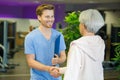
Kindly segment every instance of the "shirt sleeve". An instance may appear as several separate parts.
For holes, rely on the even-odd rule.
[[[26,36],[25,39],[24,44],[25,52],[23,53],[28,54],[34,54],[35,53],[34,46],[32,40],[33,39],[28,36]]]
[[[78,49],[75,45],[72,45],[70,49],[68,54],[67,67],[66,71],[64,75],[64,80],[79,80],[79,77],[82,64],[81,58],[81,54]]]
[[[59,34],[55,41],[55,53],[59,55],[60,55],[60,52],[65,50],[66,48],[65,41],[64,40],[64,36],[61,34]]]
[[[60,46],[59,53],[64,50],[66,49],[65,40],[64,42],[64,37],[61,33],[60,40]]]

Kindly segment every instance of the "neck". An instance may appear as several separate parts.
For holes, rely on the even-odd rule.
[[[40,26],[39,29],[43,35],[47,40],[49,40],[51,36],[51,28],[48,28]]]
[[[47,33],[51,32],[51,28],[47,28],[47,27],[40,26],[39,28],[41,32]]]
[[[86,32],[82,35],[85,36],[94,36],[95,34],[91,32]]]

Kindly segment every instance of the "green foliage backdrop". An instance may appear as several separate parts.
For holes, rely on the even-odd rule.
[[[66,53],[68,53],[69,48],[71,41],[75,40],[81,37],[81,35],[79,31],[79,17],[80,11],[75,11],[77,12],[74,11],[70,13],[69,13],[66,15],[64,20],[66,24],[64,29],[59,29],[60,33],[61,31],[63,35],[65,40],[66,46]],[[66,66],[66,61],[65,64],[60,65],[62,66]],[[62,80],[63,80],[64,75],[62,75]]]
[[[115,55],[116,53],[115,58],[112,59],[116,62],[117,66],[116,67],[117,71],[120,71],[120,42],[118,43],[114,43],[115,46],[116,44],[115,51]],[[118,32],[119,37],[120,36],[120,32]],[[119,74],[119,78],[120,80],[120,76]]]
[[[112,59],[117,63],[116,69],[118,70],[116,71],[120,71],[120,42],[118,43],[114,43],[115,46],[116,44],[115,51],[115,55],[116,53],[115,58]],[[120,32],[118,32],[118,36],[120,37]],[[119,78],[120,80],[120,76],[119,74]],[[120,22],[120,19],[119,20]]]
[[[80,37],[81,37],[79,30],[79,17],[80,11],[74,12],[76,11],[69,13],[66,15],[64,20],[66,24],[65,28],[60,30],[63,34],[65,39],[66,46],[67,48],[66,49],[66,53],[67,53],[69,48],[70,42],[74,40],[79,38]]]

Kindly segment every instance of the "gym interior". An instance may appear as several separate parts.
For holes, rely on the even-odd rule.
[[[118,34],[120,31],[120,0],[111,0],[107,2],[108,1],[100,0],[103,2],[92,0],[87,0],[82,2],[78,0],[75,1],[71,0],[72,1],[66,0],[67,1],[59,0],[50,0],[52,1],[45,0],[45,2],[44,2],[40,0],[33,1],[35,0],[22,0],[18,1],[14,0],[3,0],[5,1],[0,1],[0,80],[29,80],[30,78],[30,73],[29,68],[27,64],[24,52],[24,39],[27,34],[31,31],[31,25],[33,29],[38,27],[40,23],[39,22],[37,19],[35,12],[35,8],[42,3],[50,3],[54,4],[56,8],[55,15],[55,22],[53,26],[55,29],[59,27],[63,29],[65,28],[65,24],[64,19],[67,14],[68,13],[74,11],[81,11],[90,8],[95,8],[99,10],[104,17],[105,21],[105,25],[102,29],[102,30],[105,34],[104,35],[104,40],[106,45],[105,52],[105,56],[103,64],[104,70],[104,76],[105,80],[119,80],[118,76],[120,76],[120,72],[115,69],[116,65],[112,59],[113,58],[115,58],[115,51],[116,45],[113,44],[116,43],[120,44],[120,37]]]

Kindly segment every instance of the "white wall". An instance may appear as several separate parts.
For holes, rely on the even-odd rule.
[[[0,20],[7,20],[12,22],[16,22],[17,32],[20,32],[18,31],[23,32],[28,32],[29,30],[29,26],[33,25],[31,26],[36,27],[40,26],[39,25],[39,21],[36,19],[29,19],[15,18],[0,18]]]
[[[111,30],[111,25],[114,24],[112,25],[116,25],[120,26],[120,11],[105,11],[106,17],[105,16],[105,21],[107,25],[107,34],[109,34],[110,36]]]
[[[0,18],[0,20],[7,20],[12,21],[17,23],[16,27],[17,25],[17,33],[19,31],[24,32],[28,32],[29,30],[29,26],[32,25],[34,27],[38,27],[39,25],[39,21],[36,19],[29,19],[15,18]],[[115,24],[120,25],[120,11],[105,11],[106,17],[105,18],[105,22],[107,25],[107,34],[109,34],[110,36],[111,30],[111,24]]]

